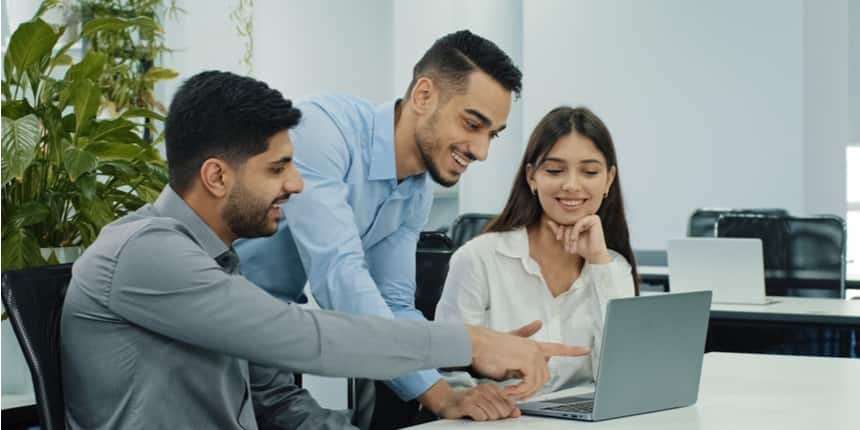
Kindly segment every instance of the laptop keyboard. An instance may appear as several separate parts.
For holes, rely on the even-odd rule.
[[[584,401],[575,403],[564,404],[557,406],[542,409],[548,411],[570,412],[581,413],[591,413],[593,410],[593,401]]]

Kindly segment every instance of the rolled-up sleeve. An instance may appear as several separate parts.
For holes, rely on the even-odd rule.
[[[331,376],[349,376],[384,379],[420,369],[468,364],[471,359],[470,341],[464,327],[417,321],[388,321],[377,318],[354,316],[319,310],[310,310],[276,299],[240,276],[227,274],[190,238],[168,228],[154,227],[141,230],[119,251],[107,305],[116,314],[132,323],[170,338],[265,365],[303,372]]]

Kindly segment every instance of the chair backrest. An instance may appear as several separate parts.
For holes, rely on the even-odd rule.
[[[41,427],[45,430],[60,430],[65,428],[65,410],[62,384],[60,354],[60,320],[64,298],[71,276],[71,263],[20,270],[2,272],[2,300],[32,375]]]
[[[844,220],[840,217],[828,215],[808,217],[797,217],[782,215],[727,214],[720,216],[717,222],[717,234],[721,237],[747,237],[758,238],[762,240],[766,274],[766,287],[768,295],[783,295],[845,298],[845,288],[846,227]]]
[[[466,213],[457,217],[452,224],[450,235],[455,249],[463,245],[465,242],[483,232],[489,221],[498,216],[493,214],[471,213]]]
[[[789,214],[785,209],[770,208],[750,209],[728,209],[706,208],[695,209],[688,220],[687,237],[716,237],[716,222],[722,215],[735,214],[754,214],[784,216]]]
[[[418,244],[416,254],[416,279],[415,302],[416,307],[429,320],[434,320],[436,305],[441,296],[448,269],[448,263],[453,252],[452,242],[443,232],[422,232]]]

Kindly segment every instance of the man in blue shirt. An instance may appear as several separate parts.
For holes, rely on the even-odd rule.
[[[301,124],[289,132],[295,147],[295,161],[305,181],[306,192],[292,198],[283,208],[286,215],[275,237],[246,241],[236,246],[243,262],[243,274],[274,295],[287,300],[303,300],[302,292],[306,279],[315,298],[322,308],[357,314],[416,320],[425,318],[414,306],[416,245],[432,204],[431,180],[444,186],[454,186],[470,163],[486,159],[490,142],[505,127],[513,96],[521,91],[521,73],[508,56],[492,42],[464,30],[444,36],[435,42],[415,66],[413,78],[403,99],[378,105],[354,97],[330,95],[311,98],[298,105],[304,114]],[[427,370],[392,379],[386,383],[402,400],[416,399],[436,414],[449,418],[468,416],[478,420],[503,418],[516,412],[504,406],[504,393],[492,383],[461,392],[448,386],[436,370]],[[528,335],[537,330],[533,325],[519,334]]]

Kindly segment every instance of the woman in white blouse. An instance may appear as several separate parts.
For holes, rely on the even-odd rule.
[[[541,392],[555,391],[595,380],[606,306],[609,299],[638,295],[637,276],[622,199],[615,149],[609,131],[600,119],[587,108],[559,107],[548,113],[533,131],[504,210],[487,228],[486,232],[465,244],[452,256],[449,273],[436,312],[436,320],[464,322],[503,331],[515,331],[538,340],[593,347],[591,356],[550,359],[551,379]],[[451,373],[447,378],[453,382],[464,382],[464,374]]]

